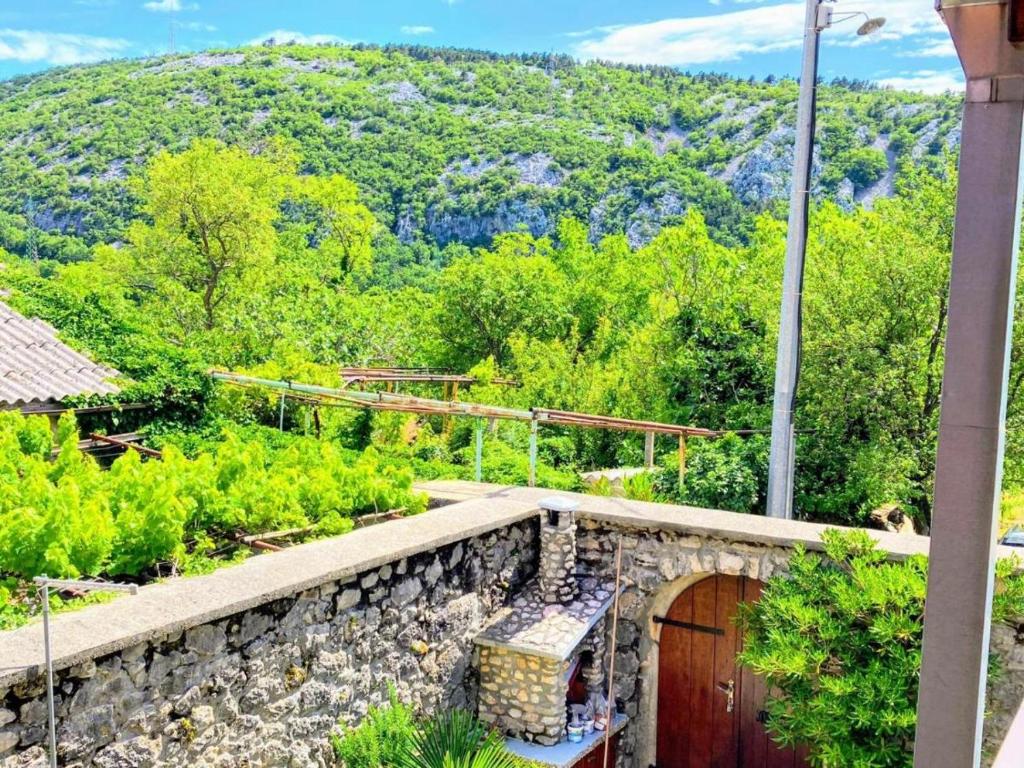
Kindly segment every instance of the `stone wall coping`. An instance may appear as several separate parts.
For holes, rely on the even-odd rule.
[[[453,503],[425,513],[252,558],[243,563],[200,576],[143,586],[136,595],[58,615],[52,621],[54,668],[58,670],[236,614],[332,582],[343,581],[386,564],[512,525],[536,514],[538,500],[553,493],[548,489],[480,484],[464,481],[436,481],[417,484],[436,501]],[[799,543],[810,549],[821,549],[820,534],[829,526],[691,507],[558,492],[580,501],[579,517],[617,525],[669,530],[728,541],[789,547]],[[0,634],[0,689],[17,685],[41,671],[43,662],[42,625],[38,622]],[[868,531],[882,546],[896,558],[927,553],[928,537]],[[1012,548],[1000,547],[1000,557],[1014,553]]]
[[[784,520],[727,511],[559,491],[557,495],[576,499],[579,503],[577,518],[616,525],[674,531],[685,534],[739,543],[766,545],[788,548],[801,544],[809,550],[822,551],[821,534],[829,529],[856,530],[847,527],[794,520]],[[534,505],[542,498],[551,495],[552,491],[538,488],[513,487],[467,481],[430,481],[417,484],[417,488],[427,493],[436,501],[458,502],[476,498],[515,500]],[[871,529],[858,529],[865,531],[895,559],[928,554],[930,540],[928,536],[901,534]],[[1022,554],[1019,548],[1000,546],[997,551],[998,558]]]
[[[416,515],[251,558],[238,565],[197,577],[180,578],[141,587],[137,596],[124,596],[110,602],[52,616],[51,624],[54,669],[59,670],[226,617],[333,582],[349,580],[362,573],[399,560],[512,525],[536,514],[536,506],[527,498],[491,495]],[[37,622],[18,629],[0,633],[0,690],[22,683],[42,671],[44,662],[42,623]]]

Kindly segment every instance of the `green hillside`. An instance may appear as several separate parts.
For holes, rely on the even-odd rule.
[[[0,82],[0,175],[4,180],[0,244],[13,252],[68,260],[85,256],[88,245],[119,240],[138,203],[125,183],[138,166],[160,149],[182,150],[197,136],[254,146],[271,135],[294,138],[305,174],[342,173],[353,180],[378,220],[403,244],[485,243],[504,230],[526,230],[535,235],[551,233],[564,214],[588,223],[591,237],[624,232],[634,246],[648,242],[664,225],[678,223],[690,206],[698,207],[722,242],[740,242],[751,227],[749,211],[771,207],[787,194],[797,87],[792,80],[757,82],[673,70],[578,64],[564,57],[503,57],[482,53],[424,48],[309,47],[289,45],[183,55],[60,69]],[[901,161],[933,162],[958,139],[959,100],[871,89],[852,83],[822,88],[818,192],[847,206],[890,195]]]
[[[521,387],[474,386],[465,398],[517,408],[537,406],[701,426],[741,434],[691,445],[682,483],[675,445],[657,444],[657,470],[635,482],[632,495],[749,512],[763,510],[796,89],[793,81],[748,82],[718,76],[446,50],[265,46],[56,70],[0,84],[0,210],[0,296],[20,312],[52,322],[65,340],[129,377],[121,400],[148,405],[103,428],[145,429],[154,445],[178,441],[191,455],[223,439],[223,431],[280,425],[279,401],[267,396],[240,397],[210,383],[211,367],[335,386],[341,365],[421,366],[517,379]],[[805,519],[859,523],[880,506],[896,503],[924,527],[929,521],[946,312],[960,99],[914,95],[845,82],[821,87],[816,190],[806,264],[796,505]],[[389,465],[422,477],[472,477],[472,424],[335,410],[324,414],[292,402],[285,412],[285,430],[318,435],[352,451],[373,447]],[[644,458],[643,436],[545,427],[539,441],[539,483],[548,487],[577,488],[580,470],[638,465]],[[482,477],[496,483],[526,482],[528,427],[513,423],[488,434]],[[1015,386],[1009,406],[1007,485],[1024,486],[1024,397]],[[1024,381],[1024,355],[1015,354],[1013,381]],[[437,397],[437,387],[420,386],[412,392]],[[275,431],[254,439],[288,442]]]

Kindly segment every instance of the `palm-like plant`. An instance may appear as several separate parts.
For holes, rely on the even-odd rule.
[[[401,761],[401,768],[519,768],[521,760],[507,749],[498,731],[489,731],[485,725],[464,710],[453,710],[431,720],[415,735],[410,748]]]

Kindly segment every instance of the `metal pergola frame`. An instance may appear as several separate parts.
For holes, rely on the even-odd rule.
[[[296,393],[303,402],[317,401],[327,405],[345,405],[370,409],[426,415],[463,416],[476,418],[475,455],[474,477],[479,480],[482,474],[483,429],[486,420],[504,420],[530,423],[528,485],[536,485],[537,442],[538,428],[541,424],[645,433],[645,465],[650,469],[654,462],[654,441],[657,434],[670,435],[678,437],[679,481],[683,481],[688,437],[695,437],[711,439],[720,437],[724,432],[696,427],[544,408],[519,409],[450,400],[438,400],[386,392],[369,392],[329,387],[282,380],[265,379],[232,372],[213,370],[210,375],[216,380],[240,386],[261,387],[281,391],[281,422],[283,426],[283,402],[290,393]]]

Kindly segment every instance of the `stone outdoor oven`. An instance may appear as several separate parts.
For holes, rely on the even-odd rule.
[[[543,745],[555,745],[563,739],[567,723],[567,700],[573,680],[589,694],[605,694],[606,615],[613,601],[614,583],[600,583],[593,577],[580,577],[576,571],[576,502],[554,497],[539,501],[541,509],[539,573],[537,579],[528,584],[506,609],[501,610],[475,641],[479,649],[479,717],[514,738]]]

